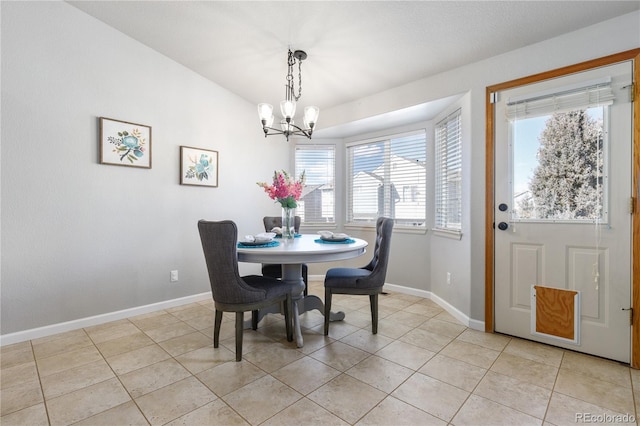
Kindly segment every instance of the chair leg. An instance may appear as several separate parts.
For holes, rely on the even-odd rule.
[[[331,289],[329,288],[325,288],[325,292],[324,313],[324,335],[327,336],[329,332],[329,325],[331,305],[332,300],[332,296]]]
[[[242,361],[242,350],[243,330],[243,326],[244,312],[236,312],[236,323],[235,321],[236,334],[235,338],[236,342],[236,362]]]
[[[370,300],[371,309],[372,325],[372,332],[373,334],[377,334],[378,324],[378,295],[377,293],[369,296]]]
[[[214,348],[218,348],[219,346],[219,339],[221,324],[223,313],[222,311],[216,309],[215,311],[214,332]]]
[[[252,313],[252,320],[251,318],[252,324],[252,328],[253,330],[257,330],[258,322],[258,310],[253,310]]]
[[[293,308],[292,305],[292,297],[290,293],[288,293],[286,299],[283,303],[285,304],[284,309],[284,315],[286,331],[287,341],[291,342],[293,339],[292,315]]]

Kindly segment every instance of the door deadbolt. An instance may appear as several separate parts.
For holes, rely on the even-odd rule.
[[[502,204],[499,204],[498,209],[503,212],[508,210],[508,205],[504,203],[500,203]]]

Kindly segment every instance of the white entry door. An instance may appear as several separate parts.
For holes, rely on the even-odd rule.
[[[632,189],[632,107],[628,87],[633,79],[631,61],[498,92],[495,104],[495,249],[495,301],[495,331],[624,362],[630,362],[631,329],[630,322],[631,292],[631,225],[630,200]]]

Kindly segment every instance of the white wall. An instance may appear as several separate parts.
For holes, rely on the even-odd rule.
[[[281,212],[255,183],[270,179],[274,169],[288,167],[289,144],[282,138],[263,138],[255,107],[247,102],[63,2],[2,2],[2,50],[1,265],[1,334],[5,334],[201,293],[210,290],[196,224],[199,219],[234,219],[241,235],[262,231],[262,216]],[[98,164],[98,117],[102,116],[145,124],[152,127],[152,170]],[[219,152],[219,188],[179,186],[179,145],[211,149]],[[169,270],[179,269],[179,283],[169,283]],[[249,272],[253,265],[242,265]]]

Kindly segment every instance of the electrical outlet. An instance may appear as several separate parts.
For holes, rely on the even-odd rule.
[[[174,270],[170,271],[170,282],[177,282],[178,280],[178,270]]]
[[[449,272],[447,272],[446,280],[446,284],[449,285],[451,284],[451,273]]]

